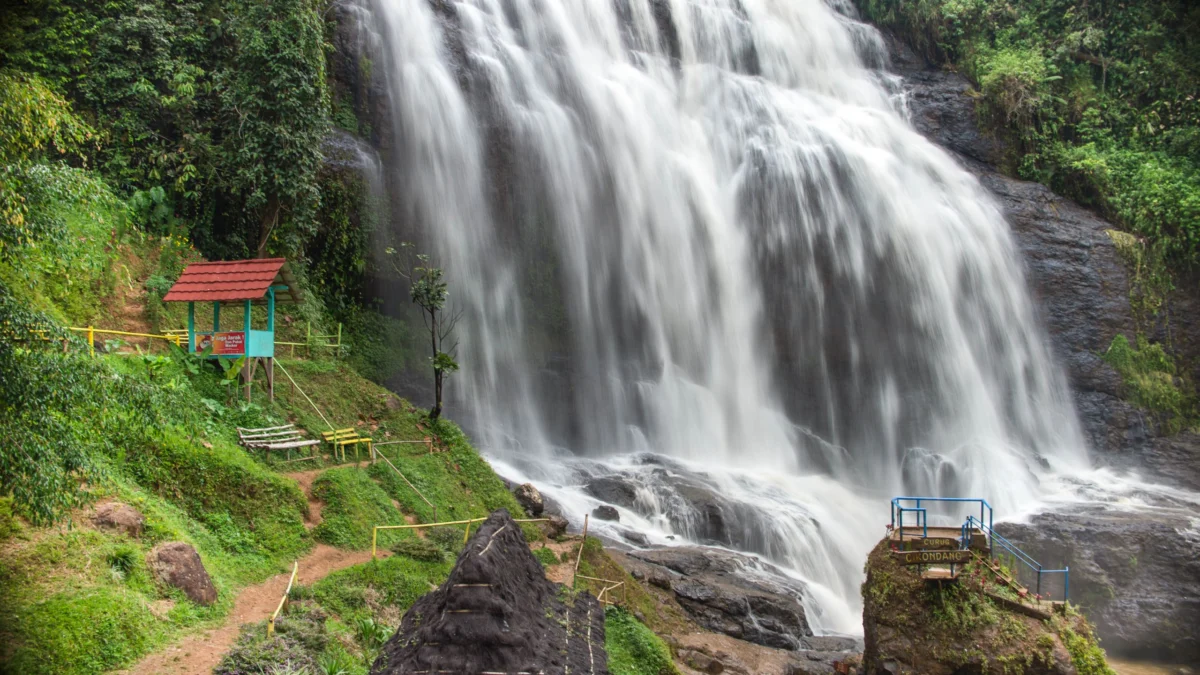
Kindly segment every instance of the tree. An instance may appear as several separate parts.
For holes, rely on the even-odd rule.
[[[429,255],[414,253],[412,243],[402,242],[399,250],[390,247],[386,249],[394,272],[409,283],[411,300],[422,309],[422,317],[430,335],[432,356],[430,360],[434,372],[435,400],[430,412],[430,419],[435,422],[439,419],[443,405],[443,390],[445,378],[460,368],[454,357],[458,342],[453,343],[448,350],[442,350],[443,346],[452,335],[462,312],[453,313],[446,317],[446,305],[449,297],[448,286],[442,269],[431,264]]]
[[[230,188],[243,199],[246,211],[256,215],[255,222],[246,223],[247,243],[258,257],[266,255],[269,249],[293,255],[313,233],[315,211],[321,200],[316,176],[322,160],[321,144],[328,130],[328,89],[326,83],[324,41],[321,17],[313,0],[253,0],[245,3],[230,29],[237,46],[232,66],[217,79],[223,88],[223,102],[231,133],[225,138],[227,166],[231,168]]]

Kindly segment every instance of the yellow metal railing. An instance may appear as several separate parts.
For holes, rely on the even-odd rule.
[[[85,326],[87,327],[67,327],[68,330],[84,334],[91,355],[95,355],[95,335],[111,335],[163,340],[183,349],[188,339],[188,329],[170,329],[158,334],[122,331]],[[327,348],[335,350],[335,356],[339,358],[343,347],[342,338],[342,324],[339,323],[337,333],[328,335],[312,334],[310,326],[304,343],[297,342],[275,341],[275,346],[290,346],[290,356],[295,357],[295,347],[304,347],[307,355],[311,355],[312,348]],[[44,331],[34,329],[33,333],[48,341]],[[329,338],[336,338],[337,342],[329,342]]]
[[[275,627],[275,622],[279,615],[286,607],[288,603],[290,594],[298,572],[298,561],[296,561],[287,588],[276,609],[272,614],[267,625],[267,638],[271,637],[274,633]]]
[[[186,333],[182,337],[171,334],[153,334],[113,330],[87,326],[85,327],[67,327],[67,330],[83,333],[88,346],[90,356],[95,354],[95,338],[97,334],[104,335],[114,335],[152,339],[160,339],[180,347]],[[35,330],[31,332],[39,336],[42,340],[49,341],[44,330]]]
[[[97,334],[147,338],[148,339],[161,339],[174,345],[180,347],[183,339],[178,335],[162,334],[154,334],[131,332],[96,328],[93,326],[85,327],[68,327],[68,330],[85,333],[90,355],[95,355],[95,337]]]
[[[376,560],[377,552],[377,535],[380,530],[407,529],[419,529],[443,526],[465,525],[464,538],[464,545],[468,541],[472,524],[485,521],[486,517],[470,519],[423,524],[391,525],[374,526],[372,534],[372,560]],[[540,519],[513,519],[518,523],[541,522],[549,522],[547,518]]]
[[[312,348],[329,348],[335,350],[335,358],[340,358],[342,347],[342,324],[338,322],[336,334],[313,334],[311,330],[311,323],[308,323],[304,343],[297,342],[275,341],[276,346],[290,346],[290,356],[295,357],[295,347],[304,347],[307,355],[311,355]],[[331,338],[336,338],[336,342],[329,342]]]

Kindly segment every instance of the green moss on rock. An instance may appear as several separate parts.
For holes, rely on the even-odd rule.
[[[865,638],[864,667],[866,673],[889,673],[893,675],[952,675],[967,672],[983,675],[1112,675],[1086,620],[1070,611],[1046,621],[1007,609],[1006,603],[993,601],[991,595],[1002,595],[992,573],[980,564],[965,565],[956,583],[922,581],[916,567],[906,567],[894,558],[885,539],[871,552],[866,567],[867,578],[862,587]]]

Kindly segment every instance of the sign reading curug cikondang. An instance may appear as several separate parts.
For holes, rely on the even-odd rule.
[[[897,557],[902,564],[907,565],[934,564],[962,564],[971,561],[971,552],[967,550],[950,550],[944,551],[928,550],[916,551],[894,552],[893,555]]]

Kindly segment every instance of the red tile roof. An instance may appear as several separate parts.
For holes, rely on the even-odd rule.
[[[251,300],[262,301],[271,285],[286,285],[288,290],[276,290],[276,302],[299,301],[299,292],[283,258],[232,261],[201,262],[188,265],[163,299],[168,302],[218,301],[223,302]]]

